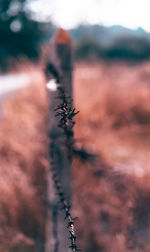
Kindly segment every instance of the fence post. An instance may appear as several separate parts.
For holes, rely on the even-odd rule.
[[[56,113],[55,108],[59,105],[60,101],[58,98],[59,94],[59,90],[55,87],[48,89],[48,96],[50,108],[49,113],[49,127],[50,145],[50,149],[55,153],[51,153],[50,160],[53,154],[55,155],[54,165],[57,172],[59,176],[68,202],[71,203],[71,196],[72,192],[71,183],[71,161],[68,157],[68,151],[65,145],[65,138],[63,130],[58,126],[59,123],[57,118],[55,116]],[[51,43],[50,48],[49,56],[47,64],[47,72],[48,80],[51,75],[54,78],[59,79],[59,84],[63,89],[67,97],[72,97],[72,41],[67,32],[62,29],[60,29],[55,37]],[[58,200],[52,179],[52,174],[49,174],[48,189],[48,197],[50,204],[50,212],[48,213],[48,217],[51,221],[47,223],[47,233],[46,252],[68,252],[72,250],[69,247],[69,235],[68,230],[65,224],[65,215],[58,207]],[[59,244],[59,250],[58,247],[58,242]]]

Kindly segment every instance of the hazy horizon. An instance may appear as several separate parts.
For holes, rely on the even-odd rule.
[[[145,31],[150,32],[149,13],[150,5],[150,1],[146,0],[140,1],[142,0],[125,0],[127,1],[121,0],[81,0],[83,1],[78,0],[74,1],[68,0],[36,0],[30,3],[31,8],[35,13],[36,18],[40,19],[48,19],[53,21],[56,25],[66,29],[70,29],[75,27],[81,24],[98,24],[102,25],[107,26],[119,25],[134,30],[141,26]]]

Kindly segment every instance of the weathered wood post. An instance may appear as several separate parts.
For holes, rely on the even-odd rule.
[[[71,161],[68,157],[68,153],[67,146],[65,146],[65,138],[64,131],[58,126],[59,122],[55,115],[56,115],[56,107],[60,104],[60,100],[58,99],[59,93],[56,82],[49,82],[48,96],[50,108],[49,121],[50,150],[50,161],[53,161],[53,164],[59,177],[65,194],[68,202],[71,203],[71,196],[72,192],[71,183]],[[59,84],[63,89],[67,97],[72,97],[72,41],[70,37],[67,32],[62,29],[60,29],[55,37],[51,43],[50,48],[47,65],[47,73],[48,79],[55,78]],[[52,178],[52,174],[49,174],[49,180],[48,197],[50,204],[50,212],[48,213],[48,217],[50,220],[47,225],[47,235],[46,252],[67,252],[72,250],[69,247],[69,234],[64,219],[65,215],[58,207],[58,197],[57,197]]]

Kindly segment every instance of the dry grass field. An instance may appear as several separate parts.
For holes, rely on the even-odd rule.
[[[75,135],[78,146],[92,155],[83,159],[76,157],[73,162],[73,186],[74,190],[73,207],[74,215],[79,217],[77,224],[77,233],[78,241],[84,252],[122,252],[141,251],[150,252],[150,148],[150,63],[136,66],[127,66],[123,64],[105,65],[100,63],[89,65],[82,63],[75,66],[74,77],[74,101],[76,109],[81,111],[76,118]],[[44,251],[43,247],[45,236],[46,206],[46,194],[47,140],[46,131],[47,103],[44,79],[40,81],[36,77],[32,85],[18,92],[3,103],[3,111],[4,115],[0,123],[0,190],[1,194],[0,201],[0,252]]]
[[[139,163],[139,175],[144,174],[149,167],[148,167],[150,151],[150,103],[150,63],[138,66],[112,65],[98,65],[91,66],[81,65],[76,67],[74,81],[75,82],[74,87],[75,105],[80,111],[77,121],[76,133],[78,138],[82,138],[90,144],[92,148],[106,156],[107,159],[116,166],[117,164],[122,162],[128,166],[130,162],[135,163],[133,162]],[[135,165],[131,165],[130,173],[134,172],[133,167]],[[125,171],[130,172],[126,167]],[[134,173],[138,173],[137,168]]]
[[[44,79],[39,78],[38,69],[33,71],[31,69],[27,71],[30,75],[34,73],[33,83],[29,86],[13,94],[4,103],[2,107],[3,113],[3,117],[0,122],[0,204],[0,252],[7,252],[13,251],[18,252],[43,251],[43,247],[45,238],[46,200],[46,171],[47,163],[46,158],[47,148],[46,125],[47,106],[46,105],[46,95],[44,85]],[[37,79],[34,80],[35,75]]]
[[[74,77],[74,88],[75,106],[80,112],[77,118],[77,122],[75,130],[76,137],[79,141],[80,145],[88,151],[97,155],[96,160],[90,163],[87,161],[82,162],[75,160],[74,165],[75,205],[76,213],[81,219],[80,233],[81,237],[81,245],[86,252],[93,251],[123,252],[128,251],[150,251],[150,150],[150,63],[134,66],[129,66],[122,64],[107,65],[101,64],[90,65],[82,64],[76,66]]]

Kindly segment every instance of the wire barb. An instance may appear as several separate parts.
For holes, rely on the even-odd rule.
[[[59,117],[59,124],[58,126],[63,129],[66,140],[65,145],[67,146],[68,152],[68,157],[70,158],[72,157],[74,142],[75,144],[73,128],[75,124],[74,118],[79,112],[80,111],[76,111],[75,108],[72,108],[72,100],[71,98],[66,96],[64,91],[62,87],[60,87],[58,88],[59,94],[58,99],[62,100],[61,101],[61,102],[57,107],[55,110],[56,114],[55,113],[55,117]]]

